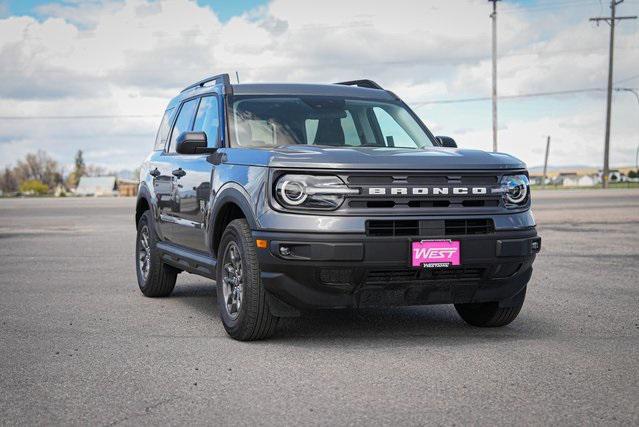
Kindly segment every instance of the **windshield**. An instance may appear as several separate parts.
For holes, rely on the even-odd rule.
[[[401,103],[397,103],[324,96],[281,96],[236,96],[232,98],[232,146],[239,147],[269,148],[279,146],[296,144],[341,147],[380,147],[410,149],[416,149],[435,145],[431,138],[414,117]]]

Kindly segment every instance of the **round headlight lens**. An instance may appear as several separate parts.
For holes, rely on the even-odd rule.
[[[505,197],[507,204],[516,205],[520,205],[526,202],[529,191],[529,181],[527,176],[522,174],[523,175],[518,175],[504,176],[502,180],[502,184],[504,188]]]
[[[284,200],[286,204],[293,206],[297,206],[301,204],[305,201],[307,197],[306,191],[306,186],[304,182],[296,181],[291,181],[287,180],[282,182],[279,191],[280,196]]]

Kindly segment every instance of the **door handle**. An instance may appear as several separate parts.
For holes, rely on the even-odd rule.
[[[180,178],[187,174],[186,173],[182,168],[178,168],[178,169],[172,171],[172,174],[177,177]]]
[[[149,174],[154,177],[157,177],[161,175],[161,173],[158,169],[157,166],[156,168],[150,171]]]

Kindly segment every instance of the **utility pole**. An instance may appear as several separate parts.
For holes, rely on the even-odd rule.
[[[547,138],[547,142],[546,147],[544,164],[543,171],[542,185],[544,188],[546,184],[547,174],[547,168],[549,155],[551,138],[549,135]]]
[[[625,0],[611,0],[610,6],[611,10],[611,17],[600,17],[590,18],[590,21],[598,23],[603,21],[609,24],[610,28],[609,53],[608,78],[607,95],[606,125],[604,147],[604,161],[602,179],[602,188],[608,188],[609,164],[610,130],[611,122],[611,112],[613,77],[614,38],[615,24],[617,20],[632,19],[636,19],[636,16],[628,16],[616,17],[616,6]]]
[[[496,3],[501,0],[487,0],[493,3],[493,10],[490,16],[492,20],[492,123],[493,145],[493,152],[498,151],[497,130],[498,123],[497,118],[497,8]]]

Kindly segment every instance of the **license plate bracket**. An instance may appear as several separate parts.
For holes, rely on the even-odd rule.
[[[412,267],[417,268],[447,268],[461,265],[461,244],[459,240],[441,239],[427,240],[414,241],[410,242],[411,262]]]

